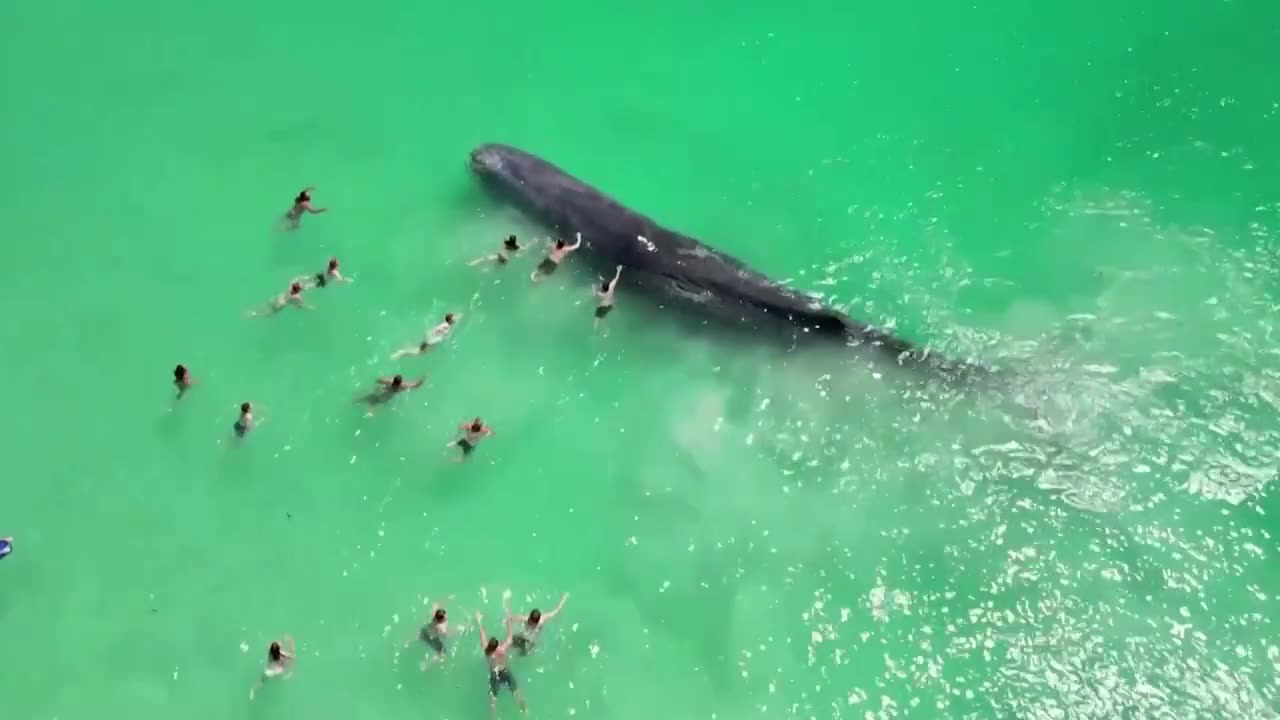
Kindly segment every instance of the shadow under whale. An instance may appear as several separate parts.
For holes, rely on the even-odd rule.
[[[624,266],[622,289],[641,292],[662,304],[682,307],[707,320],[761,334],[773,335],[787,342],[825,341],[872,349],[900,365],[924,368],[951,379],[968,379],[991,372],[982,366],[947,358],[883,330],[859,322],[803,294],[772,281],[736,259],[686,235],[662,227],[653,220],[626,207],[538,156],[504,144],[483,144],[470,153],[469,167],[493,192],[562,237],[580,235],[583,241],[581,255],[603,274],[611,275],[615,264]]]

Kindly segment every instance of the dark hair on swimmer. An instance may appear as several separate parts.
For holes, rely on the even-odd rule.
[[[609,290],[610,286],[610,282],[606,280],[602,283],[601,288],[602,292],[606,292]]]
[[[300,204],[309,201],[310,198],[308,190],[303,190],[296,196],[295,200],[295,204]]]
[[[293,282],[290,288],[290,292],[294,294],[298,294],[302,292],[303,288],[301,283],[297,282]]]
[[[333,270],[337,268],[339,264],[339,260],[335,257],[331,257],[328,262],[328,269]]]
[[[472,432],[480,432],[483,428],[483,423],[481,418],[477,417],[472,423],[470,428]]]
[[[561,249],[566,246],[566,242],[562,239],[558,239],[555,244],[556,249]]]
[[[444,320],[446,323],[453,324],[455,320],[455,315],[451,312],[444,315]]]
[[[541,614],[540,610],[536,609],[532,609],[528,616],[528,624],[535,625],[539,623],[541,618]]]
[[[504,243],[505,247],[514,250],[519,248],[519,247],[516,235],[512,234],[506,239]]]
[[[251,410],[251,405],[248,401],[241,404],[240,409],[242,414],[248,414]]]
[[[392,378],[392,387],[398,387],[403,384],[403,379],[402,375],[398,374]]]
[[[490,637],[485,648],[485,655],[492,655],[497,649],[500,643],[496,637]]]
[[[282,660],[282,648],[278,642],[273,641],[269,647],[268,656],[270,660],[278,662]]]
[[[179,363],[175,368],[173,372],[175,379],[180,381],[185,379],[188,372],[185,366]]]
[[[442,622],[446,619],[446,610],[442,608],[437,608],[433,616],[433,621],[437,623]]]

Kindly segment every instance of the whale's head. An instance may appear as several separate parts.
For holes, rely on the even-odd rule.
[[[512,204],[541,220],[555,224],[556,216],[555,209],[561,178],[565,177],[562,171],[536,156],[519,149],[506,145],[493,143],[478,146],[470,153],[468,165],[488,190],[502,200]]]

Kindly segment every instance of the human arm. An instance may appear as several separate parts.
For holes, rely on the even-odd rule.
[[[500,648],[504,652],[509,649],[513,641],[514,633],[512,619],[509,615],[505,620],[505,623],[507,631],[507,636]]]
[[[544,621],[552,619],[560,613],[564,606],[570,594],[566,592],[562,596],[557,606],[551,611],[544,615]]]
[[[579,248],[582,243],[581,233],[576,233],[576,240],[574,244],[568,247],[569,250],[575,250]]]
[[[620,278],[623,267],[622,265],[617,265],[616,270],[615,277],[611,283],[611,287],[617,283]]]
[[[314,208],[309,202],[304,204],[304,207],[307,212],[311,214],[321,214],[327,212],[328,208]]]
[[[416,389],[422,386],[425,381],[425,376],[411,383],[407,384],[408,389]]]
[[[479,637],[481,648],[485,649],[488,643],[488,639],[483,625],[481,612],[476,611],[475,616],[479,632]]]

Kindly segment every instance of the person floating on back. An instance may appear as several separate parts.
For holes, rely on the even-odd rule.
[[[473,452],[480,441],[485,437],[493,434],[495,430],[484,424],[480,417],[476,417],[473,421],[460,424],[459,428],[463,433],[462,437],[450,443],[446,447],[456,446],[462,449],[462,454],[457,459],[458,463],[464,460]]]
[[[286,652],[278,641],[273,641],[268,649],[266,666],[257,684],[250,692],[250,700],[254,698],[256,691],[264,686],[267,680],[284,675],[290,670],[296,655],[296,650],[293,639],[287,635],[283,638],[290,648]]]
[[[292,208],[287,212],[285,217],[291,230],[299,227],[301,219],[304,213],[315,214],[320,214],[327,212],[327,208],[316,208],[312,206],[310,192],[315,189],[314,186],[308,186],[295,197]]]
[[[548,255],[531,275],[531,279],[535,282],[542,280],[554,273],[564,259],[572,252],[578,249],[582,244],[581,233],[576,233],[576,242],[572,245],[567,245],[563,239],[557,239]]]
[[[340,283],[351,283],[354,279],[343,276],[339,269],[339,263],[338,258],[334,257],[329,260],[325,271],[315,274],[311,279],[311,283],[312,287],[324,288],[329,282]]]
[[[300,281],[294,280],[287,291],[277,296],[261,309],[248,312],[248,317],[257,317],[273,315],[277,313],[288,305],[293,304],[302,309],[312,309],[303,299],[304,284]]]
[[[485,654],[489,672],[490,718],[496,717],[497,697],[502,685],[506,685],[519,706],[522,713],[527,711],[527,706],[519,690],[515,679],[507,665],[507,655],[513,642],[512,620],[509,616],[506,620],[507,634],[506,640],[501,642],[495,637],[487,637],[482,623],[484,619],[478,611],[475,616],[479,628],[480,642]]]
[[[428,645],[435,653],[434,660],[443,661],[447,652],[444,642],[447,637],[448,631],[447,611],[439,601],[432,606],[430,621],[420,629],[417,637]],[[433,658],[424,659],[421,666],[423,670],[427,669]],[[405,648],[409,647],[412,640],[405,642]]]
[[[196,381],[190,374],[187,368],[184,365],[180,364],[175,367],[173,374],[174,376],[174,384],[177,389],[177,397],[180,398],[194,385]]]
[[[421,355],[430,351],[447,338],[454,328],[460,316],[454,313],[447,313],[441,322],[429,331],[424,339],[418,345],[401,349],[392,354],[391,359],[395,360],[408,355]]]
[[[516,235],[512,234],[506,239],[498,252],[492,254],[488,254],[471,261],[468,265],[475,266],[485,262],[493,262],[499,265],[505,265],[522,249],[518,242]]]
[[[509,605],[510,593],[508,592],[503,594],[503,601],[509,622],[518,620],[521,624],[521,630],[514,635],[513,644],[522,655],[527,655],[533,651],[539,636],[546,623],[554,618],[560,613],[569,597],[569,593],[564,593],[558,605],[551,611],[544,615],[536,608],[531,610],[527,616],[512,615]]]
[[[358,402],[364,402],[370,406],[368,415],[373,415],[375,408],[380,405],[384,404],[400,393],[417,389],[423,385],[425,377],[412,382],[406,382],[402,376],[398,374],[391,377],[381,377],[376,380],[380,387],[372,392],[359,398]]]
[[[600,322],[612,311],[614,304],[614,292],[622,271],[622,265],[617,265],[615,276],[612,280],[606,280],[602,284],[595,292],[598,299],[598,303],[595,313],[595,323],[598,328]]]

